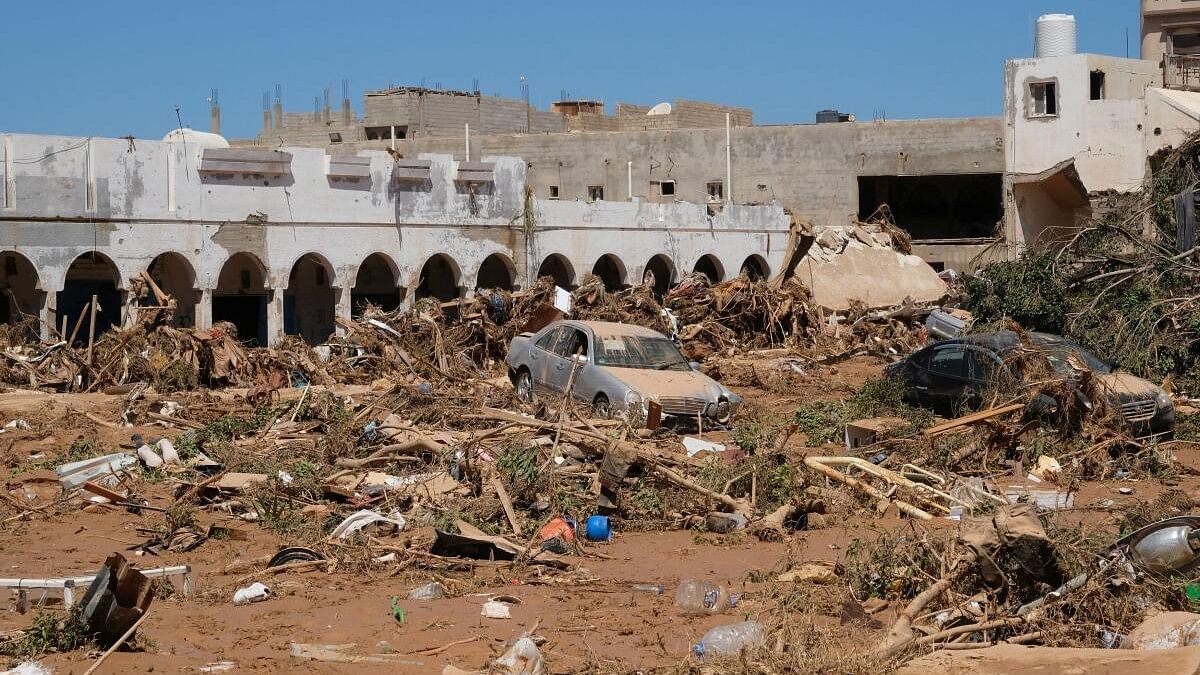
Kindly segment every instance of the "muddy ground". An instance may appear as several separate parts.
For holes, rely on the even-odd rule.
[[[867,619],[846,622],[837,597],[849,598],[847,590],[834,586],[822,596],[833,601],[779,609],[777,575],[803,560],[843,562],[855,539],[870,542],[882,531],[912,532],[914,522],[877,514],[868,507],[849,517],[828,518],[823,528],[792,533],[783,542],[765,543],[746,533],[723,535],[685,530],[617,533],[611,544],[590,544],[569,571],[477,565],[473,571],[444,575],[384,565],[261,576],[278,597],[246,607],[231,604],[235,588],[248,582],[245,570],[225,572],[226,566],[270,553],[289,542],[261,527],[201,510],[199,524],[228,523],[247,538],[211,540],[191,552],[139,556],[128,550],[147,539],[137,528],[161,527],[162,515],[145,510],[138,516],[121,509],[79,510],[77,501],[68,510],[9,518],[0,525],[0,577],[40,578],[93,573],[109,553],[123,551],[142,568],[184,564],[192,566],[192,597],[175,594],[156,599],[142,628],[137,651],[114,653],[99,673],[197,672],[211,664],[230,660],[235,672],[304,673],[440,672],[447,664],[470,670],[483,667],[503,651],[506,643],[532,629],[546,640],[541,649],[550,672],[665,670],[690,666],[690,648],[708,628],[744,616],[789,612],[788,620],[812,625],[827,649],[853,654],[876,644],[896,614],[896,602]],[[77,437],[95,433],[106,453],[130,446],[130,433],[172,435],[161,427],[111,428],[91,424],[82,412],[115,420],[124,401],[121,396],[19,392],[0,395],[0,421],[28,419],[33,429],[0,434],[0,459],[8,487],[54,493],[58,483],[29,481],[30,457],[63,450]],[[1055,515],[1067,522],[1083,522],[1099,530],[1114,530],[1125,506],[1155,497],[1167,488],[1200,491],[1200,479],[1188,467],[1200,467],[1200,456],[1179,450],[1179,479],[1088,483],[1077,495],[1074,508]],[[842,398],[881,370],[883,359],[860,356],[782,393],[753,388],[737,388],[751,404],[785,411],[814,398]],[[713,617],[685,617],[673,604],[674,587],[684,577],[724,582],[743,596],[736,612]],[[288,654],[292,643],[355,645],[353,654],[401,654],[401,664],[338,664],[297,660]],[[97,654],[79,651],[40,658],[59,673],[83,673]],[[509,620],[481,618],[480,605],[495,593],[519,598]],[[407,600],[408,590],[434,578],[445,582],[452,597],[430,601]],[[29,627],[31,618],[5,596],[0,632]],[[167,481],[146,488],[150,505],[171,506]],[[393,618],[388,601],[398,595],[406,616],[402,626]],[[661,595],[632,590],[633,584],[660,584],[668,590]],[[830,451],[805,448],[802,436],[792,439],[796,456]],[[954,529],[955,523],[941,519],[919,526],[932,531]],[[727,440],[729,432],[715,432],[705,438]],[[452,644],[437,655],[416,653]],[[357,395],[363,387],[333,390]]]

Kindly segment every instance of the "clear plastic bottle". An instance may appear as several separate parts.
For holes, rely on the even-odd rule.
[[[439,599],[445,597],[445,588],[441,583],[434,581],[420,586],[409,592],[409,599],[420,600],[430,600]]]
[[[751,646],[762,642],[764,636],[762,624],[754,621],[745,621],[715,627],[708,631],[693,648],[693,652],[702,659],[707,655],[718,654],[735,654],[745,647]]]
[[[737,605],[737,596],[730,595],[723,586],[700,580],[686,579],[681,581],[676,594],[675,603],[682,608],[686,614],[717,614]]]
[[[635,592],[641,592],[659,595],[663,594],[665,592],[665,588],[661,585],[657,584],[633,584],[630,589]]]

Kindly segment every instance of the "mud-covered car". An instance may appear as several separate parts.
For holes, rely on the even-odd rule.
[[[603,417],[620,414],[644,418],[650,401],[657,401],[664,414],[694,419],[702,416],[719,423],[728,422],[742,403],[739,396],[693,367],[669,338],[655,331],[639,326],[618,323],[564,320],[554,322],[536,333],[523,333],[512,339],[506,360],[510,378],[522,400],[530,400],[539,395],[561,395],[566,391],[573,368],[575,373],[571,388],[572,398],[591,405],[595,415]]]
[[[947,410],[963,403],[968,408],[978,407],[987,391],[1021,381],[1020,373],[1012,371],[1020,360],[1011,358],[1023,345],[1019,337],[1010,330],[946,340],[932,344],[885,368],[885,375],[904,383],[909,398],[923,404]],[[1112,409],[1118,412],[1130,430],[1137,436],[1169,433],[1173,427],[1175,414],[1172,398],[1157,385],[1129,373],[1119,371],[1068,338],[1042,333],[1030,333],[1031,341],[1047,358],[1053,368],[1068,382],[1077,380],[1081,372],[1090,370]],[[1034,400],[1033,405],[1039,415],[1053,416],[1062,402],[1051,400]]]

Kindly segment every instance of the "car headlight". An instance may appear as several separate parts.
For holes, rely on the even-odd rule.
[[[640,409],[644,407],[644,400],[640,393],[634,390],[629,390],[625,396],[625,403],[627,408],[635,408]]]
[[[1170,395],[1165,391],[1159,391],[1155,397],[1156,406],[1159,410],[1173,408],[1173,400]]]
[[[722,400],[717,403],[715,418],[719,420],[727,419],[731,413],[731,403],[727,400]]]

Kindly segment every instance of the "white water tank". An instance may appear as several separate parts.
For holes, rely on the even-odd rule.
[[[1035,56],[1039,58],[1072,55],[1076,53],[1076,21],[1073,15],[1060,13],[1043,15],[1037,18],[1036,25]]]

